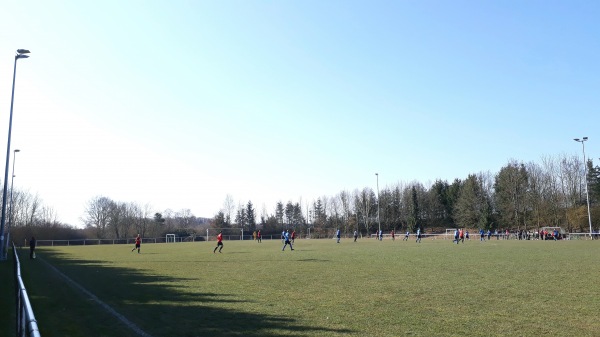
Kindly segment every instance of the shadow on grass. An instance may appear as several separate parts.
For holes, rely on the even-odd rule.
[[[329,262],[332,260],[324,259],[308,258],[306,259],[302,259],[296,260],[299,262]]]
[[[104,261],[66,259],[61,253],[53,251],[43,251],[37,255],[43,260],[26,261],[26,268],[38,270],[30,273],[30,282],[38,284],[28,291],[44,294],[35,296],[34,310],[44,336],[68,335],[121,336],[136,335],[89,298],[85,293],[68,284],[54,270],[42,262],[48,262],[69,278],[86,289],[148,334],[155,337],[160,336],[310,336],[318,335],[349,334],[357,332],[352,330],[302,325],[297,320],[287,317],[222,308],[219,303],[247,303],[234,294],[222,294],[187,291],[176,285],[187,279],[158,275],[142,274],[136,270],[110,266]],[[69,326],[66,332],[59,322],[44,326],[44,321],[60,320],[62,316],[69,317]],[[61,330],[55,333],[47,329]],[[43,317],[38,315],[48,315],[54,317]],[[52,287],[51,291],[44,287]]]

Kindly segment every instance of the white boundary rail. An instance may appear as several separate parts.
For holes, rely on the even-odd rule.
[[[28,297],[27,292],[21,277],[20,264],[16,248],[13,243],[13,258],[15,274],[15,279],[17,314],[16,322],[17,324],[17,336],[22,337],[41,337],[31,304]]]
[[[48,246],[66,246],[99,245],[132,244],[136,241],[133,237],[123,239],[85,239],[63,240],[37,240],[37,247]],[[175,243],[186,242],[216,241],[216,235],[212,236],[197,235],[194,237],[175,237]],[[422,233],[422,239],[453,239],[453,233],[442,233],[436,234]],[[504,232],[496,234],[492,233],[490,239],[493,240],[498,240],[517,239],[516,234],[512,232],[507,236]],[[567,239],[590,239],[590,233],[566,233]],[[142,238],[142,244],[157,243],[166,243],[166,237],[160,237],[158,238]],[[275,234],[262,234],[262,240],[281,240],[281,233]],[[241,240],[242,237],[240,233],[235,235],[223,235],[223,240],[230,241]],[[311,233],[311,239],[331,239],[332,235],[315,234]],[[470,240],[479,240],[480,236],[478,232],[470,232],[469,235]],[[399,232],[395,234],[396,239],[403,240],[406,232]],[[359,234],[359,238],[375,238],[375,234],[368,235]],[[341,238],[353,238],[352,233],[341,234]],[[244,234],[243,240],[253,240],[252,235]],[[593,239],[596,240],[600,239],[600,233],[593,233]],[[391,234],[383,234],[383,239],[387,240],[391,239]],[[416,240],[416,233],[410,232],[410,239]],[[308,238],[298,234],[297,239],[301,239]],[[537,239],[534,232],[531,239]],[[29,245],[26,241],[23,247]],[[487,232],[484,239],[488,239]]]

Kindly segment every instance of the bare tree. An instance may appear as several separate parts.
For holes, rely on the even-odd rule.
[[[109,198],[101,196],[97,196],[89,201],[85,211],[86,216],[85,221],[86,226],[90,228],[94,228],[96,232],[98,238],[104,238],[106,234],[108,226],[109,226],[110,212],[112,202]]]
[[[558,161],[554,158],[546,156],[542,158],[542,165],[544,169],[544,196],[547,200],[548,206],[547,206],[549,214],[552,216],[549,223],[555,226],[559,226],[565,218],[566,214],[564,210],[566,203],[566,199],[562,192],[562,188],[560,180],[559,165]]]
[[[357,211],[357,215],[363,223],[366,233],[369,234],[373,215],[373,205],[375,205],[375,195],[372,189],[365,187],[362,191],[356,190],[354,192],[354,200],[355,208]]]
[[[140,213],[140,220],[137,227],[137,231],[142,237],[146,236],[150,228],[150,224],[152,223],[151,219],[153,215],[155,213],[153,209],[150,204],[146,204],[141,208],[139,209]]]
[[[234,211],[235,207],[234,201],[232,196],[228,194],[225,199],[223,207],[224,207],[225,220],[230,226],[232,223],[232,215]]]
[[[339,202],[340,205],[343,218],[344,229],[344,233],[345,232],[353,231],[349,228],[350,224],[350,219],[352,210],[351,209],[350,194],[346,191],[341,191],[338,196]]]
[[[336,196],[331,198],[330,203],[330,217],[332,220],[332,224],[334,228],[340,228],[341,223],[342,207],[339,195]],[[346,228],[344,228],[344,233],[347,233]]]

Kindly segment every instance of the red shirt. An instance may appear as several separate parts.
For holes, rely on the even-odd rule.
[[[137,237],[135,241],[135,244],[138,245],[141,243],[141,238],[139,237]]]
[[[222,233],[219,233],[217,237],[218,242],[222,242]]]

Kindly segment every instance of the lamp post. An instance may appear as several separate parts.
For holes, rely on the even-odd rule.
[[[10,113],[9,122],[8,137],[5,169],[3,194],[2,203],[2,208],[0,224],[0,247],[5,247],[5,241],[4,233],[6,218],[6,212],[7,186],[8,175],[10,156],[10,146],[12,126],[14,95],[16,71],[17,60],[23,58],[28,58],[29,50],[23,49],[18,49],[15,56],[13,78],[11,101]],[[7,251],[3,249],[0,253],[0,259],[5,260]]]
[[[591,216],[590,210],[588,181],[587,176],[587,165],[585,157],[585,149],[584,142],[588,140],[588,137],[584,137],[580,140],[579,138],[575,138],[574,140],[581,143],[582,145],[583,152],[585,179],[586,189],[586,193],[587,207],[588,217],[590,232],[590,238],[593,239]]]
[[[16,153],[21,151],[19,149],[15,149],[13,152],[13,157],[12,176],[11,181],[10,202],[10,209],[9,220],[6,232],[7,232],[6,238],[5,249],[7,252],[8,250],[8,246],[10,239],[10,228],[12,227],[13,223],[13,194],[14,178],[15,176],[14,171],[16,159]]]
[[[378,236],[379,237],[381,233],[380,213],[380,200],[378,182],[378,173],[375,173],[375,174],[377,178],[377,217],[379,229]]]

